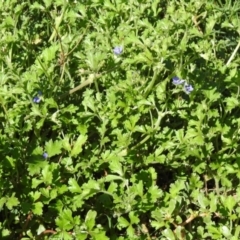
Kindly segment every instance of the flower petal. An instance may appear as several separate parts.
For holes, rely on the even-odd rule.
[[[41,100],[42,99],[37,96],[36,95],[33,99],[33,102],[36,103],[40,103]]]
[[[184,86],[185,92],[188,94],[190,94],[194,89],[192,85],[191,84],[185,83]]]
[[[176,76],[177,77],[173,77],[172,79],[172,83],[175,85],[179,85],[184,83],[185,81],[186,80],[180,79],[180,78]]]
[[[113,50],[114,54],[116,55],[120,55],[123,51],[123,47],[121,46],[116,46]]]

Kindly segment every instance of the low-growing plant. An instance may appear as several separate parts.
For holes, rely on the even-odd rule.
[[[240,77],[238,66],[240,59],[238,55],[240,27],[239,16],[240,4],[236,1],[155,0],[151,1],[123,0],[62,1],[58,0],[24,1],[9,0],[0,2],[1,23],[0,52],[0,85],[0,115],[1,121],[0,140],[0,190],[0,230],[2,239],[95,239],[99,240],[146,239],[240,239],[239,214],[240,189],[239,185],[240,171],[239,139],[240,119],[239,111]]]

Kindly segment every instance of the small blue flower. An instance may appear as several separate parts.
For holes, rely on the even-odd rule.
[[[41,99],[40,97],[36,96],[33,98],[33,102],[36,103],[40,103]]]
[[[185,83],[184,86],[185,92],[188,94],[190,94],[194,89],[191,84]]]
[[[120,55],[123,51],[123,47],[121,46],[116,46],[113,50],[114,54],[116,55]]]
[[[37,96],[34,97],[33,100],[34,103],[40,103],[42,94],[41,90],[40,92],[39,90]]]
[[[42,156],[43,156],[44,159],[47,159],[48,157],[48,155],[45,151]]]
[[[174,85],[179,85],[184,83],[186,81],[184,80],[183,80],[177,77],[173,77],[172,82]]]

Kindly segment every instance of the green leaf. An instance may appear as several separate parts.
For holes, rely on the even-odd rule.
[[[151,221],[151,226],[157,230],[161,228],[166,224],[162,223],[164,222],[154,221],[155,220]]]
[[[130,212],[129,215],[130,220],[131,224],[138,224],[140,220],[139,219],[134,213],[135,212]]]
[[[33,200],[33,202],[34,202],[40,198],[41,194],[39,191],[34,191],[36,192],[30,192],[29,194]]]
[[[68,231],[72,229],[73,228],[73,224],[67,219],[64,218],[64,217],[60,215],[60,217],[57,217],[56,220],[56,224],[61,230],[62,231]]]
[[[91,236],[92,236],[94,240],[109,240],[109,238],[107,237],[105,232],[103,231],[99,231],[101,232],[98,231],[96,232],[91,232]]]
[[[42,215],[43,211],[42,207],[43,209],[43,203],[41,202],[37,202],[33,204],[33,206],[32,210],[34,214],[38,215]]]
[[[64,210],[61,214],[60,216],[65,219],[74,224],[74,220],[72,216],[72,211],[69,209],[64,209]]]
[[[163,194],[162,190],[160,189],[155,185],[151,186],[148,190],[149,195],[150,193],[151,201],[154,202],[158,200],[156,199],[159,199]]]
[[[175,236],[171,229],[166,229],[161,233],[169,240],[176,240]]]
[[[140,181],[136,184],[135,185],[136,192],[141,198],[143,195],[143,181],[142,180]]]
[[[56,54],[57,51],[59,47],[57,45],[53,45],[48,48],[44,49],[41,55],[41,57],[45,62],[49,62],[53,60],[55,58]],[[40,58],[39,61],[40,63]]]
[[[224,205],[225,206],[227,207],[230,213],[232,212],[234,207],[237,203],[236,199],[232,196],[231,195],[229,196],[223,197],[221,198],[222,202]]]
[[[114,5],[108,0],[106,0],[105,2],[104,0],[104,5],[105,7],[110,9],[114,11],[117,11]]]
[[[76,193],[81,193],[82,191],[76,180],[72,178],[70,178],[68,182],[69,186],[68,189],[71,191],[69,192]]]
[[[77,195],[73,197],[73,204],[72,208],[75,212],[75,210],[80,208],[81,209],[85,201],[85,199],[82,199],[80,195]]]
[[[128,238],[133,238],[135,234],[135,230],[132,225],[128,225],[130,226],[127,228],[127,235],[130,237]]]
[[[14,26],[14,21],[12,17],[11,16],[7,16],[5,19],[5,24],[9,26],[11,25]]]
[[[104,179],[105,182],[110,182],[115,180],[119,180],[124,181],[124,178],[121,177],[116,175],[108,174]]]
[[[113,182],[111,182],[107,190],[109,194],[111,194],[117,191],[117,187],[118,187],[117,183]]]
[[[51,5],[53,1],[51,0],[44,0],[44,3],[46,8],[50,7],[50,5]]]
[[[62,147],[69,152],[71,151],[71,146],[69,142],[69,138],[65,136],[65,137],[62,141]]]
[[[62,143],[61,141],[57,141],[53,142],[52,139],[45,144],[45,149],[48,154],[49,158],[50,157],[61,154]]]
[[[212,239],[221,239],[222,235],[221,233],[217,228],[217,227],[209,225],[207,225],[206,228],[208,231],[211,237],[215,237]]]
[[[47,167],[46,165],[42,171],[42,178],[43,182],[47,185],[50,185],[52,183],[53,175],[52,177],[52,172],[49,165],[47,165]]]
[[[199,192],[198,197],[198,202],[199,204],[202,209],[206,209],[208,207],[209,203],[208,199],[206,198],[202,192]]]
[[[122,178],[124,174],[123,171],[122,166],[118,158],[117,157],[113,157],[110,162],[109,165],[109,169],[110,167],[111,171],[118,174],[119,174]]]
[[[177,227],[174,231],[176,238],[177,239],[182,239],[183,237],[183,232],[185,231],[184,227],[180,226],[177,226]]]
[[[228,238],[232,236],[230,231],[228,227],[226,226],[222,226],[221,229],[222,234],[226,237]]]
[[[210,211],[214,213],[214,211],[215,213],[217,209],[218,197],[216,196],[212,193],[210,193],[209,196],[210,202],[209,200],[210,206]]]
[[[16,161],[17,160],[11,157],[7,156],[6,155],[6,159],[9,166],[11,166],[11,168],[15,168]]]
[[[70,232],[68,232],[71,228],[70,229],[65,231],[65,230],[58,232],[60,233],[54,234],[54,238],[52,239],[57,239],[61,240],[59,239],[64,240],[62,239],[67,240],[72,240],[73,238],[72,233]]]
[[[80,233],[77,233],[76,235],[76,239],[79,240],[83,240],[87,239],[88,235],[88,233],[84,232]]]
[[[85,223],[87,227],[88,231],[91,231],[95,225],[95,219],[97,215],[97,212],[95,211],[89,210],[87,214],[85,219]]]
[[[32,188],[34,189],[38,187],[42,182],[43,184],[43,180],[40,180],[36,178],[33,178],[32,181]]]
[[[56,193],[58,193],[57,189],[51,189],[50,194],[50,199],[52,200],[56,198],[57,198],[58,194]]]
[[[202,132],[195,130],[197,129],[191,128],[189,130],[188,128],[186,135],[185,134],[185,139],[187,139],[192,143],[190,144],[203,145],[204,143],[204,139],[202,133]]]
[[[240,226],[237,226],[235,230],[234,237],[232,237],[232,240],[238,240],[239,239],[240,231]]]
[[[94,195],[97,193],[98,193],[103,190],[103,185],[101,184],[97,181],[93,180],[90,180],[82,186],[82,190],[83,189],[80,196],[82,197],[80,198],[85,200]]]
[[[1,231],[2,235],[3,238],[10,237],[11,233],[8,229],[2,229],[2,233]]]
[[[118,226],[121,230],[121,228],[125,228],[129,226],[131,224],[123,217],[119,217],[118,220]]]
[[[172,197],[172,198],[178,195],[181,190],[185,188],[185,181],[183,180],[177,180],[175,183],[170,185],[170,193]]]
[[[68,191],[68,189],[67,185],[64,184],[60,186],[57,188],[57,191],[59,195],[62,194],[63,194]]]
[[[230,111],[238,106],[239,106],[239,100],[237,98],[231,97],[227,97],[229,98],[225,98],[225,101],[227,105],[226,107],[226,111],[230,112]]]
[[[37,230],[37,235],[39,235],[47,229],[41,224],[40,224]]]
[[[6,205],[9,210],[10,210],[14,207],[18,206],[19,205],[19,201],[18,198],[15,197],[15,193],[13,193],[11,197],[7,198]]]
[[[74,144],[73,149],[71,151],[71,156],[76,156],[80,153],[82,152],[82,147],[87,140],[87,135],[80,135],[77,140]]]
[[[169,204],[168,210],[167,210],[169,215],[173,215],[172,214],[176,207],[177,202],[176,199],[172,199],[170,200],[168,206]]]
[[[37,148],[36,147],[32,153],[32,155],[29,159],[28,164],[28,170],[30,175],[33,176],[35,174],[39,174],[42,169],[46,166],[48,165],[48,163],[42,156],[43,152],[42,148],[38,147]]]

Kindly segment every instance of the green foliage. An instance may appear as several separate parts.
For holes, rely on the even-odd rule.
[[[92,239],[101,240],[114,239],[118,240],[127,239],[239,239],[240,163],[239,145],[240,113],[239,103],[240,95],[239,49],[240,45],[239,1],[185,1],[181,0],[163,1],[112,0],[102,1],[62,1],[58,0],[26,1],[7,0],[0,3],[1,24],[0,30],[0,123],[0,227],[1,239]],[[184,82],[173,85],[172,80],[176,76]],[[122,53],[113,52],[114,47],[122,47]],[[193,86],[192,91],[186,91],[187,86]]]

